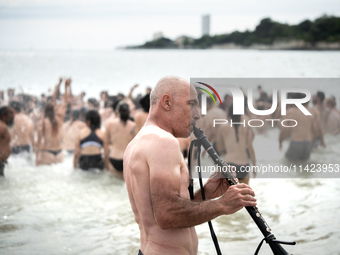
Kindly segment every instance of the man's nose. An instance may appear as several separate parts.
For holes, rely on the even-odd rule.
[[[195,107],[194,111],[193,112],[193,119],[197,120],[200,119],[201,115],[200,117],[200,113],[198,107]]]

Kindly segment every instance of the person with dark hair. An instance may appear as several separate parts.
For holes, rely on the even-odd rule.
[[[0,108],[0,176],[4,176],[4,173],[5,163],[7,163],[7,160],[11,153],[11,151],[10,142],[11,138],[8,127],[9,127],[13,126],[14,118],[14,112],[12,108],[8,106],[3,106],[1,107]]]
[[[88,109],[93,109],[98,110],[99,108],[99,101],[98,103],[97,99],[93,98],[89,98],[87,102],[88,104]]]
[[[104,158],[107,154],[106,149],[107,148],[106,143],[105,132],[101,130],[101,121],[100,116],[97,110],[88,110],[86,114],[85,119],[86,127],[80,130],[79,134],[76,140],[75,144],[74,163],[73,162],[74,168],[79,168],[83,170],[90,170],[95,169],[104,170],[104,161],[102,155],[102,149],[104,149]]]
[[[117,106],[118,114],[118,118],[112,119],[107,122],[105,126],[106,131],[107,147],[108,155],[105,162],[106,168],[116,174],[116,177],[123,178],[123,156],[126,148],[129,143],[134,137],[134,133],[135,123],[130,120],[130,114],[129,105],[122,100]]]
[[[85,122],[85,118],[87,110],[87,108],[86,107],[82,107],[81,109],[80,107],[80,113],[79,120],[83,122]]]
[[[150,104],[150,94],[146,94],[145,96],[141,98],[140,102],[141,108],[142,106],[143,111],[136,114],[134,119],[135,119],[136,126],[134,132],[135,136],[138,133],[145,123],[147,119],[149,114]]]
[[[86,124],[82,121],[78,120],[80,119],[80,110],[72,110],[71,115],[71,119],[63,124],[63,141],[62,148],[68,152],[69,154],[73,154],[75,149],[75,147],[76,139],[79,133],[82,128],[86,127]]]
[[[34,124],[32,120],[26,115],[22,111],[22,106],[21,102],[15,101],[10,101],[10,105],[14,110],[15,115],[13,128],[10,131],[12,139],[11,140],[11,146],[12,150],[11,154],[14,155],[19,154],[23,152],[30,153],[32,145],[34,149]]]
[[[62,141],[62,127],[67,105],[68,95],[68,88],[70,85],[71,80],[66,78],[65,83],[65,95],[60,107],[56,104],[56,100],[62,80],[60,77],[58,85],[56,85],[55,90],[52,97],[52,102],[46,102],[44,109],[44,118],[38,122],[37,127],[36,159],[36,165],[49,165],[55,163],[59,163],[63,161],[63,157],[61,145]]]
[[[244,115],[239,115],[233,114],[233,104],[231,103],[228,108],[228,124],[222,125],[219,130],[218,129],[216,147],[219,152],[226,154],[225,161],[230,165],[235,167],[236,171],[237,177],[241,183],[249,184],[249,171],[247,172],[249,168],[249,158],[253,166],[257,165],[256,164],[256,160],[255,153],[253,146],[253,142],[254,136],[252,129],[247,125],[248,117]],[[254,171],[254,177],[257,175]]]

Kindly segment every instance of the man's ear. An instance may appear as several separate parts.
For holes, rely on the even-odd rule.
[[[169,111],[171,107],[170,96],[168,95],[163,95],[161,99],[161,103],[163,108],[167,111]]]

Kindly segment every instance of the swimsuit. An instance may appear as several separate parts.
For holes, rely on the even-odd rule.
[[[247,177],[248,172],[247,171],[249,168],[249,164],[243,165],[239,165],[231,163],[228,163],[228,165],[233,166],[237,167],[236,168],[236,177],[240,180],[241,180]]]
[[[11,149],[11,154],[19,154],[23,152],[27,152],[30,153],[30,145],[19,145],[17,146],[13,146]]]
[[[96,135],[95,130],[91,130],[91,133],[85,138],[80,141],[80,148],[82,149],[88,146],[95,146],[99,148],[101,148],[103,147],[103,143],[101,139]]]
[[[101,154],[96,154],[92,155],[81,155],[79,159],[79,167],[83,170],[98,169],[103,170],[104,168],[104,162]],[[85,138],[80,141],[80,148],[82,149],[89,146],[95,146],[99,148],[103,148],[103,143],[101,139],[96,135],[95,130],[91,130],[91,133]]]
[[[141,252],[140,248],[138,254],[139,255],[145,255]]]
[[[79,168],[81,168],[83,170],[98,169],[103,170],[104,168],[104,162],[102,158],[101,154],[97,154],[93,155],[81,155],[79,159]]]
[[[291,140],[290,145],[285,155],[289,160],[293,161],[302,160],[304,161],[309,159],[312,149],[313,145],[312,141],[292,141]]]
[[[110,158],[110,161],[113,166],[117,171],[122,172],[123,172],[123,162],[122,158],[121,160],[113,159],[115,158]]]
[[[44,149],[41,151],[47,152],[54,155],[55,156],[56,156],[63,150],[59,149],[61,150],[50,150]]]

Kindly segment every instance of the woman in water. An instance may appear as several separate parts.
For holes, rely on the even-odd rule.
[[[108,142],[107,144],[109,153],[109,157],[106,157],[105,165],[107,169],[115,173],[119,178],[123,178],[123,157],[125,150],[127,146],[134,137],[134,133],[135,123],[129,119],[130,115],[129,105],[124,102],[120,102],[117,107],[118,111],[118,118],[108,121],[105,127],[106,129],[106,138]]]
[[[75,143],[77,136],[82,128],[86,127],[85,123],[79,120],[80,116],[80,110],[72,110],[71,119],[63,124],[63,149],[67,151],[69,154],[73,154],[74,152],[75,147]]]
[[[104,169],[104,161],[102,157],[102,149],[104,149],[104,155],[107,155],[106,150],[107,146],[106,145],[105,132],[100,129],[101,125],[101,122],[99,114],[97,110],[89,110],[86,114],[85,119],[86,127],[80,130],[79,134],[76,140],[74,158],[74,168],[78,167],[83,170],[99,169],[102,170]]]
[[[60,79],[52,98],[52,102],[47,103],[44,108],[44,118],[37,123],[37,134],[36,157],[36,165],[49,165],[55,163],[59,163],[63,161],[63,157],[61,145],[62,141],[62,127],[65,114],[68,97],[68,88],[70,85],[70,79],[65,80],[65,95],[62,104],[58,107],[56,103],[56,99],[62,80]]]
[[[252,144],[254,136],[253,132],[248,125],[247,127],[248,117],[244,115],[233,115],[233,107],[232,102],[228,108],[228,123],[221,126],[218,132],[216,142],[217,151],[226,153],[225,161],[230,165],[235,167],[237,176],[240,182],[248,184],[249,182],[249,158],[254,166],[256,165],[256,161],[254,149]],[[257,175],[254,171],[254,177]],[[240,123],[238,124],[230,124],[232,123]]]

